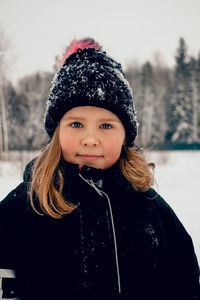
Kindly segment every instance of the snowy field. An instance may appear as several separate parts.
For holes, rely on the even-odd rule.
[[[160,194],[170,205],[174,210],[193,240],[199,263],[200,261],[200,194],[197,186],[200,184],[200,151],[157,151],[155,152],[150,152],[147,156],[150,160],[156,164],[155,175],[157,184],[154,187]],[[8,160],[0,161],[0,200],[2,200],[8,193],[10,191],[18,185],[22,179],[23,169],[27,162],[36,155],[33,153],[20,152],[15,154]]]

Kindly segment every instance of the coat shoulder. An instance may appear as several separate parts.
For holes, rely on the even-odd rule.
[[[156,192],[153,188],[150,188],[146,193],[146,198],[151,204],[159,213],[164,219],[170,217],[168,218],[173,218],[177,220],[178,219],[174,211],[170,205],[163,199],[161,195]]]
[[[28,192],[28,184],[23,182],[22,182],[14,189],[1,201],[0,202],[0,215],[1,219],[5,219],[7,215],[7,217],[13,217],[21,213],[25,210],[27,206]]]
[[[36,161],[37,157],[33,159],[26,165],[23,175],[23,181],[26,182],[31,182],[32,176],[33,167]]]

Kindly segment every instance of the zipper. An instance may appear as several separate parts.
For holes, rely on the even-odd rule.
[[[82,179],[83,180],[93,188],[101,197],[105,196],[107,200],[109,208],[111,218],[111,222],[113,234],[114,247],[115,255],[116,266],[118,283],[118,292],[121,293],[121,285],[120,274],[119,267],[118,256],[117,243],[115,229],[114,221],[113,217],[112,208],[109,196],[103,191],[96,187],[96,185],[91,181],[86,180],[79,172],[79,175]]]

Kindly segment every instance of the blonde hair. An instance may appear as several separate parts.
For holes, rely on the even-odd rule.
[[[71,213],[77,206],[71,203],[64,198],[62,194],[64,179],[61,171],[59,168],[59,164],[61,157],[61,150],[59,140],[59,125],[58,125],[50,143],[44,148],[39,156],[34,163],[32,171],[32,179],[30,187],[30,199],[32,207],[37,213],[42,215],[44,213],[58,219],[62,217],[63,215]],[[144,192],[148,190],[154,182],[153,174],[151,170],[154,166],[154,164],[149,164],[141,150],[134,148],[127,148],[123,146],[123,150],[120,159],[120,167],[123,174],[128,181],[130,181],[133,187],[137,191]],[[40,212],[35,202],[35,195],[39,204]]]
[[[49,215],[55,218],[61,218],[65,214],[71,213],[77,206],[65,201],[62,192],[64,181],[61,171],[58,167],[59,162],[61,157],[61,150],[59,142],[59,125],[58,125],[52,138],[51,142],[44,148],[39,156],[36,160],[33,167],[32,174],[32,179],[30,187],[30,198],[31,204],[33,208],[37,213],[43,215],[36,207],[34,199],[35,194],[37,198],[41,209],[44,213]]]
[[[142,150],[143,149],[136,148],[138,147],[128,148],[124,147],[124,154],[120,159],[120,167],[123,174],[128,181],[132,184],[133,188],[137,191],[144,192],[148,190],[154,183],[154,177],[152,171],[155,167],[154,163],[148,163]]]

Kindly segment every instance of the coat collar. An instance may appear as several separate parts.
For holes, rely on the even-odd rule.
[[[98,169],[84,165],[81,169],[77,164],[70,163],[61,158],[59,166],[63,174],[64,178],[64,182],[66,182],[66,184],[73,183],[71,184],[76,183],[81,180],[79,173],[85,179],[91,181],[99,188],[105,191],[105,192],[109,190],[118,190],[122,188],[125,190],[131,188],[133,189],[131,184],[130,183],[124,176],[121,171],[120,167],[120,163],[119,159],[114,165],[107,169]]]

